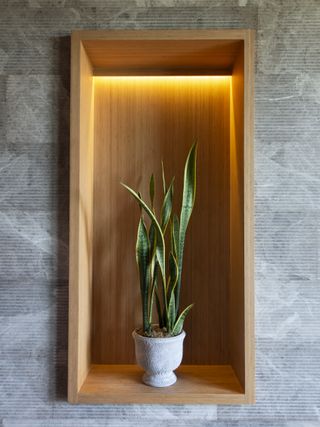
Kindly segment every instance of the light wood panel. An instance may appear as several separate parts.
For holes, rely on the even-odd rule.
[[[230,106],[230,276],[228,296],[228,341],[230,361],[242,385],[247,390],[249,402],[254,402],[254,296],[253,285],[254,275],[253,271],[254,261],[253,249],[254,245],[253,228],[253,96],[254,57],[253,53],[254,43],[254,36],[252,31],[245,48],[241,48],[234,64],[231,83]]]
[[[178,74],[183,75],[195,74],[218,75],[231,74],[233,66],[239,47],[248,39],[249,31],[241,29],[230,29],[218,30],[200,30],[118,30],[82,31],[78,32],[90,58],[94,75],[174,75]]]
[[[157,30],[153,31],[82,31],[72,34],[71,91],[70,271],[68,401],[73,402],[102,403],[107,402],[124,403],[135,397],[139,403],[253,403],[254,397],[253,187],[253,116],[254,32],[249,30]],[[186,252],[187,266],[184,271],[183,305],[193,301],[196,306],[186,323],[185,364],[180,369],[180,380],[174,393],[172,388],[159,392],[141,384],[139,367],[126,365],[134,361],[131,331],[140,317],[138,288],[134,263],[134,236],[139,215],[135,204],[118,184],[121,179],[147,193],[147,181],[143,179],[153,171],[159,175],[159,159],[163,157],[169,174],[178,171],[176,186],[180,189],[183,164],[194,135],[200,141],[199,162],[203,167],[199,176],[197,202],[187,238]],[[149,74],[178,75],[179,89],[173,89],[165,80],[160,84],[154,80],[152,90],[138,83],[139,79],[127,79],[127,84],[114,88],[103,83],[93,98],[93,75],[108,75]],[[213,87],[189,85],[182,72],[189,75],[232,74],[232,82]],[[161,53],[151,57],[151,44],[157,40]],[[111,365],[94,366],[87,374],[94,360],[107,361]],[[95,194],[93,203],[93,174],[95,183]],[[112,54],[109,59],[106,45]],[[218,50],[224,44],[226,51]],[[99,59],[108,62],[98,64]],[[95,154],[93,165],[93,143]]]
[[[199,141],[198,156],[198,174],[196,203],[187,239],[184,262],[182,300],[184,305],[194,301],[195,306],[186,323],[187,337],[185,344],[185,363],[214,364],[227,362],[226,339],[226,294],[229,270],[229,118],[230,77],[202,77],[162,78],[95,78],[95,165],[94,212],[94,308],[93,359],[95,363],[134,363],[134,348],[131,332],[141,322],[138,277],[135,261],[135,239],[139,213],[136,203],[120,185],[122,180],[141,192],[147,199],[149,175],[154,171],[157,179],[157,193],[161,195],[161,158],[164,162],[168,178],[176,174],[176,211],[180,210],[183,167],[188,150],[195,138]]]
[[[243,393],[243,390],[231,366],[226,365],[222,366],[203,366],[199,365],[193,366],[183,365],[176,371],[179,380],[172,386],[164,389],[158,388],[153,388],[145,385],[141,382],[141,378],[143,371],[138,367],[134,365],[93,365],[93,366],[86,380],[79,393],[79,403],[134,403],[138,404],[145,403],[180,404],[205,404],[246,403],[246,399]]]
[[[72,45],[71,107],[71,142],[70,207],[70,251],[69,284],[70,288],[69,321],[69,346],[68,395],[70,401],[76,401],[77,393],[86,377],[91,364],[92,276],[92,218],[93,196],[93,111],[93,85],[92,68],[85,51],[75,35]]]
[[[230,74],[241,43],[241,41],[225,40],[174,40],[168,45],[167,40],[85,40],[84,45],[94,67],[94,74],[114,75],[131,74],[135,75],[140,74],[152,74],[156,75],[167,74],[180,74],[184,75],[189,74]]]

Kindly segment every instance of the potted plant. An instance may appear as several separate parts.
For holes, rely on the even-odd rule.
[[[186,335],[183,329],[184,320],[194,304],[189,305],[180,312],[180,297],[184,247],[186,231],[194,205],[196,192],[196,167],[197,145],[193,144],[190,150],[185,163],[182,201],[180,219],[173,211],[174,177],[167,188],[163,164],[162,169],[163,199],[161,211],[159,220],[157,217],[154,205],[155,186],[154,175],[151,175],[149,190],[150,194],[150,207],[143,199],[140,193],[135,191],[128,186],[122,183],[139,204],[141,213],[138,226],[136,246],[136,259],[139,271],[142,308],[142,327],[133,331],[133,335],[137,362],[145,371],[142,379],[145,384],[157,387],[164,387],[174,384],[177,378],[173,371],[181,364],[183,352],[183,341]],[[153,323],[154,304],[156,308],[158,324]],[[149,226],[145,221],[145,217],[149,218]],[[170,247],[167,251],[166,244]]]

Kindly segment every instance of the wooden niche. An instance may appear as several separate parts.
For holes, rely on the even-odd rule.
[[[104,403],[238,404],[254,402],[253,233],[253,78],[254,74],[253,35],[252,30],[175,30],[169,31],[79,31],[72,33],[71,121],[70,295],[69,316],[69,359],[68,398],[71,403]],[[183,363],[177,371],[178,382],[165,390],[148,387],[141,382],[141,370],[135,364],[132,331],[139,323],[140,309],[138,278],[134,251],[139,210],[135,202],[120,185],[120,180],[147,195],[149,176],[153,171],[156,176],[156,190],[160,193],[161,159],[165,165],[167,178],[175,175],[176,211],[180,209],[183,166],[188,151],[195,138],[198,142],[197,194],[195,207],[188,231],[184,261],[182,306],[193,301],[195,306],[185,322],[186,337]]]

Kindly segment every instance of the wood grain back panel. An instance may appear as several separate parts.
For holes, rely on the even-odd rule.
[[[134,349],[131,332],[140,322],[140,301],[137,268],[135,262],[135,241],[139,210],[134,200],[120,185],[120,180],[140,191],[147,199],[149,177],[153,171],[156,176],[156,192],[161,193],[161,159],[163,159],[168,179],[175,173],[175,210],[180,211],[183,168],[187,153],[194,139],[198,139],[198,182],[196,204],[187,235],[183,277],[182,306],[194,301],[195,305],[185,324],[186,332],[184,364],[218,364],[227,362],[228,356],[226,341],[226,302],[229,271],[229,185],[230,77],[185,77],[105,78],[95,77],[95,132],[94,199],[93,326],[92,354],[94,363],[118,364],[123,363],[134,363]]]

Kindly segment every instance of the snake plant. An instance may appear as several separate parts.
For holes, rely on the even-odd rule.
[[[154,205],[155,187],[154,174],[151,175],[149,188],[150,204],[148,205],[143,199],[140,193],[135,191],[125,184],[120,183],[125,187],[138,203],[140,207],[140,217],[138,226],[136,246],[136,259],[139,271],[142,308],[143,332],[145,336],[152,336],[153,322],[153,307],[156,306],[159,326],[167,335],[174,336],[181,333],[184,321],[193,304],[188,306],[179,313],[183,257],[186,231],[194,205],[196,192],[196,168],[197,144],[193,144],[190,150],[185,163],[182,201],[180,219],[173,211],[174,177],[167,188],[163,164],[162,169],[163,201],[159,219],[157,217]],[[150,226],[146,227],[145,216],[149,217]],[[170,244],[167,256],[166,253],[166,241]]]

